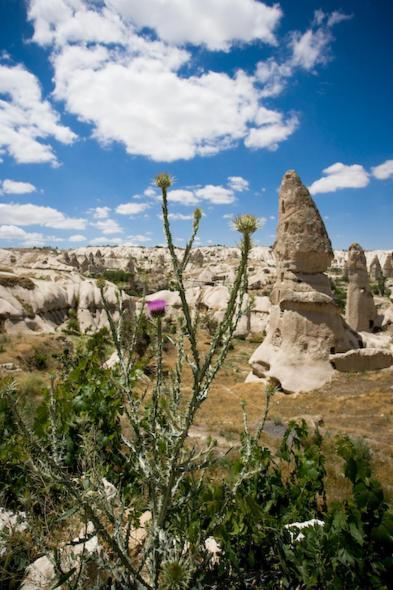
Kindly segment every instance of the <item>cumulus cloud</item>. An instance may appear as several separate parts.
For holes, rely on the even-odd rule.
[[[241,192],[249,190],[249,181],[240,176],[231,176],[229,177],[228,178],[228,184],[229,188],[236,192]]]
[[[180,204],[186,206],[194,206],[202,203],[207,202],[213,205],[220,205],[233,203],[235,200],[235,192],[233,188],[220,185],[210,185],[192,187],[185,189],[173,189],[169,190],[167,195],[168,201]],[[160,199],[159,193],[155,190],[149,191],[149,196],[156,200]],[[245,186],[246,180],[242,179],[243,182],[238,181],[238,185]],[[239,179],[240,177],[232,177]]]
[[[147,234],[138,234],[134,235],[131,235],[126,238],[122,238],[118,237],[109,238],[105,235],[99,236],[89,241],[89,244],[94,245],[124,245],[133,246],[143,244],[141,243],[151,242],[151,237]]]
[[[124,242],[122,238],[118,237],[109,237],[106,235],[102,235],[89,240],[89,245],[96,245],[100,246],[111,245],[120,245]]]
[[[26,232],[23,228],[12,225],[0,225],[0,241],[8,241],[17,242],[24,246],[42,246],[49,243],[61,242],[63,239],[57,236],[48,236],[38,232]]]
[[[393,176],[393,160],[386,160],[385,162],[379,165],[372,168],[372,175],[376,178],[380,180],[385,180]]]
[[[251,129],[245,141],[245,145],[250,148],[258,149],[259,148],[265,148],[274,151],[278,149],[279,143],[286,140],[291,135],[292,135],[299,125],[299,120],[297,116],[293,115],[285,120],[281,113],[275,112],[277,116],[275,121],[270,121],[264,124],[262,123],[260,127]]]
[[[126,215],[130,216],[137,215],[143,212],[151,206],[147,203],[124,203],[116,207],[116,213],[123,215]]]
[[[200,70],[196,73],[185,75],[183,67],[191,65],[192,53],[172,44],[194,43],[207,45],[209,49],[229,47],[233,42],[259,40],[274,42],[273,31],[282,12],[277,5],[270,7],[255,0],[186,0],[182,2],[150,0],[146,2],[107,0],[106,5],[89,8],[89,3],[78,0],[31,0],[29,16],[34,25],[34,40],[38,43],[51,46],[56,98],[64,102],[69,112],[93,126],[93,136],[101,143],[121,142],[129,154],[145,156],[157,161],[170,161],[210,155],[231,147],[247,138],[249,129],[258,126],[257,115],[262,95],[259,83],[255,77],[239,70],[234,75]],[[156,41],[140,33],[146,27],[152,27],[159,37]],[[195,20],[199,16],[199,25],[195,27]]]
[[[334,192],[340,189],[351,188],[363,188],[369,184],[369,175],[362,165],[356,164],[352,165],[348,165],[338,162],[323,170],[324,176],[318,180],[314,181],[309,188],[311,194],[325,193]]]
[[[96,207],[90,210],[95,220],[96,219],[105,219],[109,216],[109,212],[111,211],[110,207],[104,206],[100,207]]]
[[[14,181],[9,179],[5,179],[2,183],[0,193],[2,192],[6,194],[27,194],[37,191],[36,187],[32,183],[26,182]]]
[[[122,227],[114,220],[110,218],[100,219],[96,222],[92,224],[98,229],[105,235],[122,233],[123,231]]]
[[[81,218],[73,218],[65,215],[56,209],[50,207],[40,206],[32,204],[0,203],[0,219],[5,224],[20,226],[38,225],[39,226],[60,229],[84,229],[86,226],[86,220]]]
[[[334,11],[330,14],[320,10],[316,10],[310,28],[303,32],[297,31],[290,32],[289,52],[287,58],[280,63],[273,58],[257,63],[256,76],[259,81],[264,84],[263,96],[268,97],[276,96],[282,92],[286,85],[288,80],[297,70],[314,71],[318,65],[327,63],[331,58],[331,46],[334,39],[332,28],[336,25],[353,17],[338,11]]]
[[[195,194],[192,190],[180,189],[175,189],[168,192],[168,201],[179,203],[183,205],[187,205],[192,206],[198,204],[199,200]]]
[[[197,199],[207,201],[213,204],[229,204],[234,202],[235,196],[233,190],[223,187],[219,185],[207,185],[195,191],[195,195]]]
[[[81,242],[86,240],[87,239],[84,235],[78,234],[77,234],[70,236],[68,239],[68,241],[75,243]]]
[[[0,94],[2,98],[0,102],[0,149],[6,152],[19,163],[49,163],[56,166],[57,161],[53,148],[45,140],[54,139],[65,144],[71,144],[76,138],[76,134],[67,127],[60,124],[58,115],[50,103],[42,98],[40,85],[36,77],[22,66],[16,66],[0,65]]]
[[[187,221],[195,219],[193,218],[195,217],[191,214],[171,213],[169,213],[169,219],[173,220],[174,221]],[[162,220],[162,214],[161,214],[159,216]]]
[[[180,1],[176,0],[143,0],[107,0],[107,4],[129,20],[139,28],[149,27],[153,29],[161,39],[172,44],[185,44],[204,45],[211,50],[228,50],[233,43],[240,42],[249,42],[257,40],[272,44],[276,43],[274,32],[282,15],[279,5],[268,6],[262,2],[255,0],[185,0]]]

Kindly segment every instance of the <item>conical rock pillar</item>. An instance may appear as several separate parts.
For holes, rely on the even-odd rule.
[[[361,337],[349,327],[341,316],[332,294],[328,277],[324,274],[334,257],[331,244],[324,223],[312,198],[295,171],[288,171],[284,176],[280,187],[279,204],[279,218],[274,252],[277,266],[277,279],[271,294],[272,309],[266,331],[266,337],[250,359],[252,373],[247,380],[260,379],[278,381],[285,392],[307,391],[320,387],[329,380],[334,371],[329,356],[363,346]]]

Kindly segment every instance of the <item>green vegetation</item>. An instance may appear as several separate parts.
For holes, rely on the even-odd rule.
[[[331,279],[330,282],[334,297],[335,301],[339,307],[342,313],[346,312],[345,311],[346,305],[346,296],[347,298],[346,290],[339,281],[335,281]]]
[[[102,273],[102,277],[106,280],[112,282],[117,285],[119,284],[121,285],[128,284],[131,278],[133,279],[134,274],[130,272],[118,269],[114,269],[112,270],[106,270]]]
[[[22,276],[8,276],[0,275],[0,285],[4,287],[11,288],[18,286],[28,290],[34,290],[35,286],[33,281],[30,278]]]
[[[221,457],[211,439],[196,446],[190,439],[197,414],[209,396],[210,389],[227,356],[242,312],[241,302],[247,290],[247,265],[255,219],[245,215],[235,220],[242,237],[240,260],[227,308],[219,325],[211,325],[207,349],[203,354],[198,341],[198,318],[193,318],[185,296],[183,276],[199,226],[201,211],[195,211],[191,239],[180,253],[174,247],[169,222],[167,194],[172,179],[165,173],[155,179],[162,192],[162,210],[166,237],[181,302],[175,343],[165,331],[165,300],[150,304],[148,317],[143,310],[132,318],[119,302],[119,322],[115,322],[105,295],[105,280],[99,283],[118,363],[111,369],[104,363],[112,346],[104,329],[89,339],[81,339],[77,350],[64,349],[56,375],[42,391],[39,407],[33,408],[11,380],[4,380],[0,402],[0,505],[27,513],[28,528],[24,532],[3,534],[0,556],[0,582],[17,588],[27,563],[36,555],[51,554],[57,575],[53,588],[110,590],[194,590],[227,588],[232,590],[267,589],[388,590],[393,574],[393,512],[385,500],[381,485],[372,476],[368,448],[345,437],[335,439],[335,447],[351,492],[344,502],[328,505],[323,440],[318,429],[310,433],[304,420],[290,422],[276,452],[266,447],[262,441],[274,389],[266,388],[258,421],[251,430],[244,406],[240,448]],[[97,553],[82,552],[74,566],[66,569],[59,558],[65,540],[75,537],[91,521],[102,549]],[[169,372],[163,361],[167,342],[178,351],[175,364]],[[116,486],[115,497],[108,497],[103,477]],[[191,375],[190,387],[184,382],[186,369]],[[142,515],[148,519],[144,529],[139,525]],[[293,523],[308,521],[302,531]]]
[[[68,312],[68,316],[69,318],[67,322],[66,326],[63,330],[65,334],[74,335],[79,335],[80,333],[80,327],[78,318],[77,313],[77,309],[70,308]]]

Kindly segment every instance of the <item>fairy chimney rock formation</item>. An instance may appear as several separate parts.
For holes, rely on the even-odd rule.
[[[85,254],[84,258],[79,266],[80,271],[83,273],[84,273],[88,272],[89,268],[89,261],[86,255]]]
[[[192,265],[193,264],[198,267],[202,267],[204,263],[204,257],[202,252],[200,251],[202,250],[195,250],[191,258]]]
[[[372,282],[376,282],[380,281],[383,277],[382,268],[379,260],[377,255],[375,255],[370,264],[369,273],[369,277]]]
[[[279,221],[274,252],[277,262],[289,270],[296,272],[315,274],[326,271],[334,257],[332,246],[325,227],[317,208],[309,192],[295,171],[291,170],[284,175],[280,188],[279,205]]]
[[[328,277],[324,274],[334,257],[330,240],[315,203],[295,171],[285,173],[280,189],[279,202],[279,218],[274,252],[277,266],[277,277],[271,296],[272,307],[264,341],[253,354],[250,360],[253,375],[249,375],[248,381],[259,379],[278,381],[285,392],[307,391],[320,387],[330,379],[334,370],[329,356],[362,346],[361,337],[350,329],[341,316],[332,294]]]
[[[349,247],[348,254],[348,278],[349,282],[347,295],[346,316],[346,320],[353,330],[360,331],[372,331],[375,326],[376,316],[377,316],[372,293],[370,289],[366,258],[363,248],[359,244],[355,243]]]
[[[393,254],[389,252],[384,263],[383,268],[383,275],[386,279],[393,278]]]
[[[79,262],[75,254],[76,253],[72,253],[71,257],[70,258],[70,265],[74,267],[75,268],[79,269]]]

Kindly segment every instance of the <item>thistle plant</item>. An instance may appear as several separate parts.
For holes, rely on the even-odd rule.
[[[198,346],[199,318],[193,316],[186,295],[184,276],[202,216],[200,208],[194,212],[191,236],[181,254],[175,248],[169,219],[168,192],[173,180],[168,174],[160,174],[155,180],[162,193],[162,214],[165,235],[172,265],[175,286],[181,299],[176,367],[168,377],[164,376],[163,363],[164,337],[163,324],[167,303],[163,300],[148,301],[146,305],[155,336],[155,377],[150,387],[143,384],[134,349],[139,325],[145,313],[145,301],[141,302],[134,318],[134,326],[127,350],[123,347],[122,327],[129,310],[120,292],[118,302],[119,316],[116,320],[107,301],[105,281],[98,281],[119,365],[113,385],[113,393],[120,398],[123,415],[121,461],[124,474],[132,474],[133,495],[125,495],[120,488],[115,503],[107,498],[103,482],[99,454],[94,452],[91,443],[94,433],[87,433],[83,443],[89,452],[83,454],[83,468],[80,477],[73,477],[62,462],[61,442],[57,433],[53,384],[50,411],[49,444],[44,445],[26,425],[15,407],[15,418],[31,449],[31,468],[60,487],[69,504],[73,503],[83,522],[91,522],[105,550],[99,557],[105,570],[110,571],[120,588],[154,589],[163,588],[187,588],[195,569],[208,559],[202,531],[191,544],[185,530],[179,526],[179,514],[187,514],[191,508],[195,491],[202,483],[205,471],[211,464],[213,443],[198,449],[189,444],[189,434],[197,412],[208,396],[213,381],[225,361],[231,341],[244,308],[243,301],[247,292],[247,261],[251,246],[251,235],[257,228],[257,220],[250,215],[237,218],[236,226],[241,235],[241,257],[223,319],[214,332],[208,351],[203,355]],[[138,530],[141,516],[147,521],[143,529],[143,540],[135,552],[134,531]],[[183,383],[185,367],[190,367],[192,376],[191,395],[185,394]],[[79,571],[77,579],[83,579]]]

